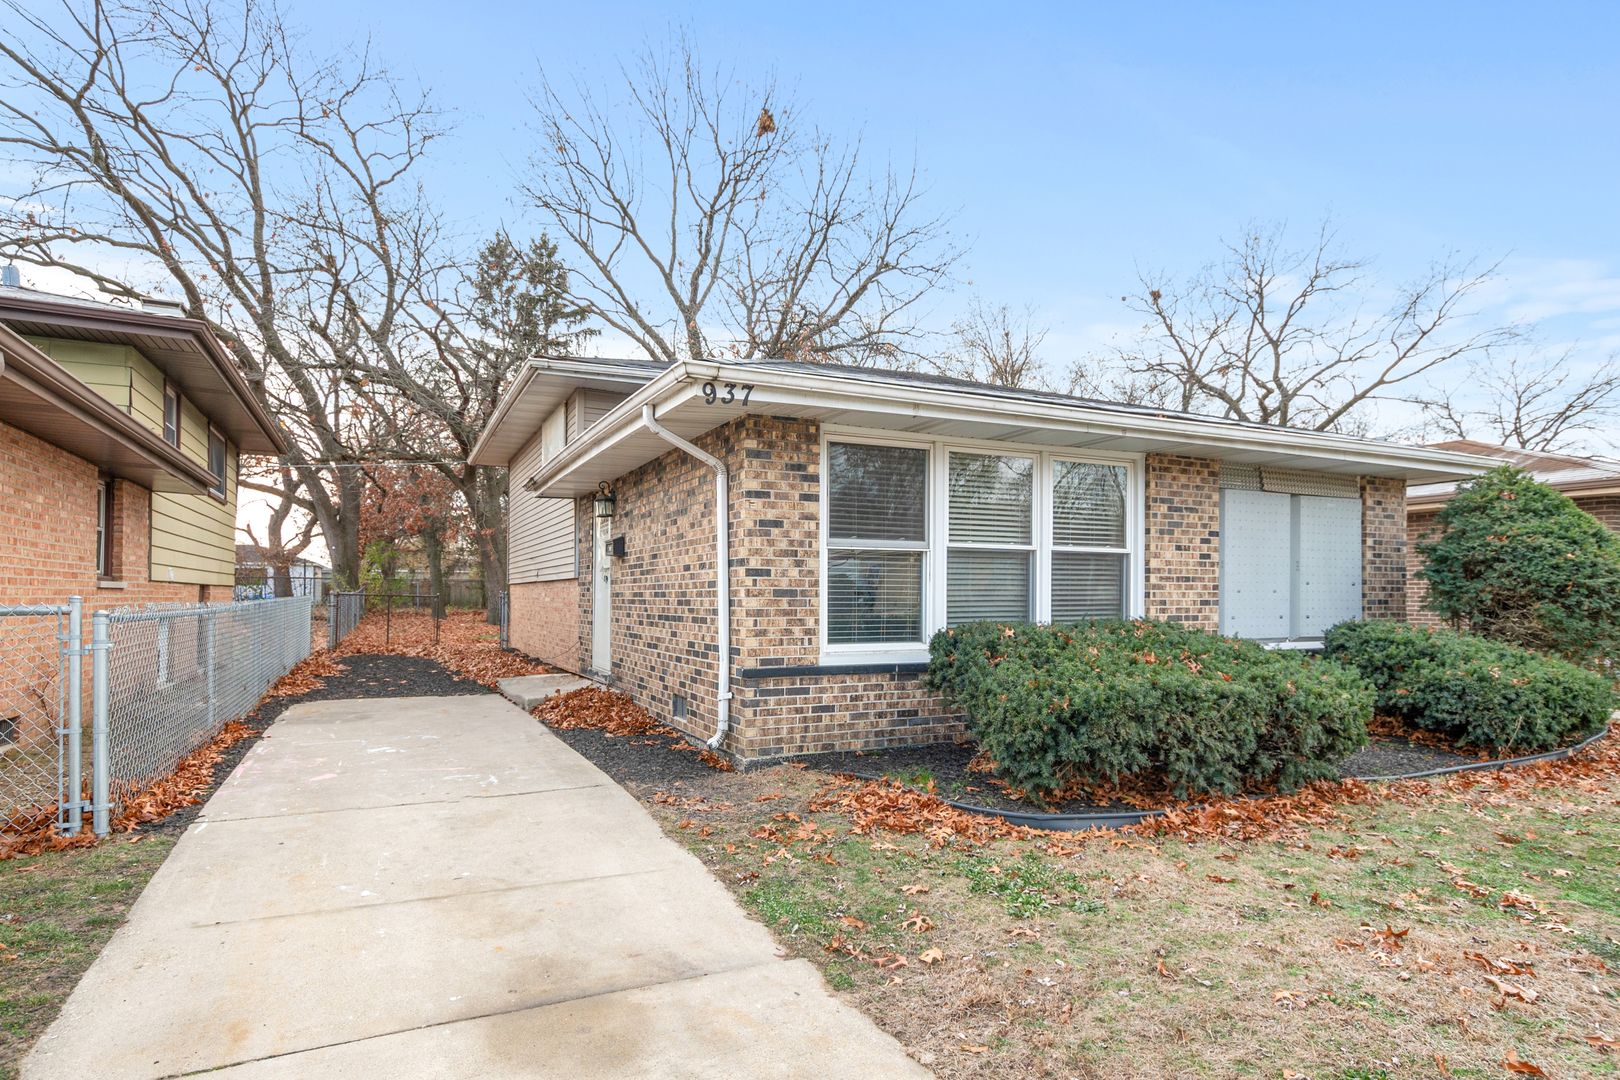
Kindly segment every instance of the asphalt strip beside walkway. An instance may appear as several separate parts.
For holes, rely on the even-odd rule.
[[[664,836],[636,800],[503,697],[486,696],[328,701],[295,706],[270,728],[185,834],[21,1069],[25,1080],[174,1077],[209,1071],[230,1078],[382,1077],[460,1080],[544,1077],[923,1077],[929,1075],[863,1015],[835,1000],[807,961],[783,961],[765,929],[748,919],[699,861]]]

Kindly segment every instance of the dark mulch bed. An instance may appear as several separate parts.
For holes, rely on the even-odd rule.
[[[491,693],[477,682],[459,677],[432,659],[392,655],[355,655],[338,658],[349,670],[345,675],[324,677],[325,686],[303,695],[268,699],[241,721],[257,733],[263,733],[289,707],[305,702],[358,698],[448,696]],[[202,796],[204,803],[179,809],[162,820],[138,828],[135,832],[180,833],[196,819],[206,802],[258,741],[257,736],[240,740],[226,751],[223,760],[215,767],[213,783]]]
[[[638,798],[658,792],[701,787],[723,773],[701,762],[694,751],[677,749],[683,740],[659,736],[610,736],[598,729],[550,729],[552,733]]]

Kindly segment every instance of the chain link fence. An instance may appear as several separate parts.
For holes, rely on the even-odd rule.
[[[329,647],[334,649],[353,632],[368,613],[381,613],[383,617],[383,648],[391,647],[395,630],[394,619],[396,615],[409,616],[409,620],[402,620],[402,628],[410,627],[409,638],[416,639],[417,623],[424,618],[431,619],[432,644],[438,645],[444,610],[440,594],[419,592],[403,593],[380,591],[355,591],[351,592],[332,592],[331,597]],[[417,644],[426,643],[412,640]]]
[[[172,772],[183,758],[212,739],[227,722],[248,714],[277,679],[310,654],[312,597],[289,598],[207,605],[148,606],[144,611],[114,611],[108,619],[109,658],[108,702],[110,800],[115,804]]]
[[[82,664],[76,654],[81,615],[76,605],[37,605],[29,606],[0,606],[0,826],[6,831],[30,830],[52,822],[65,826],[68,799],[70,772],[66,744],[69,731],[78,732],[79,689],[76,678]],[[79,806],[73,806],[73,825],[77,824]]]

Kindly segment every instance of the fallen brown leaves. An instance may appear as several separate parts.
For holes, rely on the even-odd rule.
[[[550,727],[560,730],[588,729],[601,731],[611,737],[654,736],[675,740],[670,748],[695,752],[704,764],[721,771],[732,772],[734,767],[731,762],[708,748],[689,744],[680,731],[658,721],[626,694],[593,686],[587,686],[566,693],[552,696],[531,710],[531,714]]]
[[[426,613],[394,611],[390,616],[378,611],[367,614],[331,655],[340,656],[363,654],[416,656],[434,660],[460,675],[494,689],[498,679],[551,672],[551,667],[500,648],[498,629],[486,622],[483,611],[449,610],[439,626],[438,641],[435,645],[433,619]]]
[[[158,821],[180,808],[201,803],[201,794],[212,784],[214,768],[234,744],[255,734],[252,728],[232,720],[212,740],[183,759],[174,772],[143,789],[121,797],[121,810],[110,822],[114,832],[127,832],[142,824]],[[95,846],[99,841],[92,831],[87,817],[79,834],[69,837],[61,834],[56,823],[54,807],[13,816],[0,833],[0,861],[47,852]]]
[[[270,687],[266,697],[282,697],[303,695],[325,687],[324,678],[344,674],[349,670],[347,666],[335,661],[329,652],[322,650],[307,657],[298,663]]]
[[[941,848],[954,843],[971,846],[999,839],[1029,839],[1053,834],[1006,823],[1005,819],[981,816],[957,809],[937,796],[921,793],[893,781],[861,781],[841,777],[830,781],[807,806],[810,812],[839,812],[852,821],[852,832],[865,835],[879,829],[902,834],[923,833],[933,847]],[[1063,834],[1065,839],[1074,840],[1075,834]]]

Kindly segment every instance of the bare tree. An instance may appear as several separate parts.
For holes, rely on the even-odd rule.
[[[265,540],[261,543],[250,524],[245,527],[249,539],[257,550],[262,563],[270,569],[274,597],[292,597],[291,567],[313,541],[316,520],[308,500],[298,497],[300,482],[289,468],[269,458],[247,463],[244,473],[261,475],[261,479],[278,481],[274,488],[281,493],[267,523]],[[295,508],[307,512],[291,539],[284,537],[284,530]]]
[[[538,137],[523,190],[569,242],[569,302],[626,337],[655,361],[719,355],[883,363],[906,352],[917,336],[918,300],[946,277],[959,254],[946,238],[944,218],[922,216],[916,171],[868,176],[858,142],[844,145],[801,121],[796,103],[769,80],[755,86],[704,68],[690,43],[683,39],[665,53],[650,52],[624,73],[623,106],[609,105],[613,95],[577,84],[566,93],[544,81],[535,96]]]
[[[1033,309],[1027,308],[1015,315],[1007,305],[988,308],[980,298],[971,303],[966,314],[952,324],[954,347],[929,362],[940,374],[1008,388],[1052,389],[1039,351],[1050,328],[1036,325]]]
[[[338,580],[356,581],[361,483],[356,466],[384,448],[357,438],[379,434],[375,426],[353,422],[369,393],[331,346],[354,337],[352,295],[321,289],[321,275],[399,282],[420,268],[400,266],[388,241],[398,213],[408,219],[418,200],[406,177],[444,128],[425,96],[410,97],[365,54],[310,59],[275,10],[256,1],[158,0],[138,5],[64,2],[53,25],[36,6],[6,0],[7,19],[0,31],[0,150],[11,164],[33,172],[30,188],[0,207],[0,253],[38,267],[66,270],[113,296],[135,297],[155,287],[177,289],[187,314],[208,323],[294,438],[289,463],[328,542]]]
[[[1285,247],[1283,227],[1251,227],[1223,260],[1183,283],[1164,276],[1143,275],[1139,295],[1125,300],[1147,319],[1141,340],[1112,359],[1125,378],[1161,384],[1160,395],[1175,407],[1271,425],[1342,431],[1364,427],[1363,406],[1418,377],[1459,359],[1479,356],[1513,337],[1513,327],[1470,331],[1470,299],[1495,268],[1479,272],[1469,263],[1437,263],[1423,277],[1396,289],[1387,304],[1374,306],[1376,293],[1367,262],[1338,254],[1332,230],[1325,224],[1309,245],[1296,251]]]
[[[1493,443],[1532,451],[1553,452],[1580,449],[1579,436],[1599,433],[1620,414],[1620,358],[1611,356],[1585,377],[1579,375],[1568,351],[1553,358],[1513,355],[1504,363],[1471,362],[1467,378],[1452,382],[1449,389],[1413,400],[1423,407],[1425,437],[1437,430],[1447,437],[1459,439],[1482,438]],[[1478,408],[1468,405],[1470,400],[1483,402]]]

